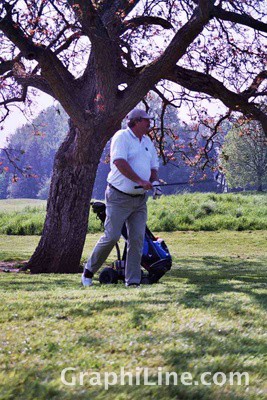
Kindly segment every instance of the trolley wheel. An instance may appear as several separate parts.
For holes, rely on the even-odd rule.
[[[110,267],[107,267],[103,269],[99,276],[99,282],[102,284],[117,284],[118,282],[118,273],[114,269]]]
[[[149,277],[147,276],[143,276],[141,279],[141,285],[149,285],[153,283],[151,282]]]

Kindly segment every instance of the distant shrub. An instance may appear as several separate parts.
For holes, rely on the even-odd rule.
[[[214,202],[217,202],[219,199],[218,195],[214,194],[215,193],[211,193],[209,194],[208,195],[208,199]]]
[[[209,215],[215,212],[216,210],[216,204],[213,202],[209,202],[202,204],[201,209],[206,213],[204,214]]]
[[[238,209],[237,209],[236,213],[236,217],[239,218],[243,216],[243,214],[242,210]]]
[[[191,215],[186,214],[182,215],[181,215],[179,219],[181,224],[193,224],[195,222],[195,218]]]
[[[207,231],[215,231],[219,228],[215,225],[217,224],[213,221],[205,220],[200,220],[198,225],[196,225],[195,229],[192,230]]]
[[[161,219],[161,223],[160,225],[162,229],[160,229],[160,230],[168,232],[178,230],[176,223],[175,225],[175,221],[171,216],[167,216]]]

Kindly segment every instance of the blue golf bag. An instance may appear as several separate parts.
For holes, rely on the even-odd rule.
[[[172,263],[172,259],[167,246],[163,240],[154,236],[147,226],[146,227],[144,242],[141,261],[141,266],[143,267],[142,272],[141,284],[150,284],[157,283],[162,276],[171,269]],[[107,267],[102,270],[99,276],[100,283],[105,284],[118,283],[119,280],[125,281],[125,263],[127,252],[127,230],[124,223],[122,230],[122,236],[125,241],[122,257],[118,243],[116,243],[117,259],[112,265],[111,267]],[[91,203],[93,211],[101,221],[103,224],[105,221],[106,215],[105,211],[106,207],[104,202],[95,201]]]

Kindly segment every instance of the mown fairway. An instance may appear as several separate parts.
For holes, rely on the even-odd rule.
[[[155,285],[129,290],[122,285],[100,286],[97,282],[93,288],[85,289],[80,286],[80,275],[43,275],[33,276],[26,274],[0,273],[1,296],[0,315],[1,324],[0,339],[2,371],[0,377],[0,398],[4,400],[81,399],[206,399],[234,399],[266,399],[266,310],[267,306],[266,293],[267,231],[247,231],[241,232],[223,231],[219,232],[173,232],[160,234],[166,241],[174,258],[173,269]],[[2,259],[10,259],[13,253],[19,259],[26,259],[33,249],[39,237],[0,236]],[[118,384],[104,388],[104,373],[121,373],[121,367],[135,375],[138,368],[148,368],[150,385],[144,385],[144,379],[142,374],[140,385],[134,386]],[[227,382],[221,386],[212,383],[212,375],[221,371],[227,378],[231,372],[247,372],[249,376],[249,385]],[[166,385],[163,377],[163,385],[157,385],[159,372],[177,372],[178,384]],[[75,386],[66,386],[61,381],[61,371],[69,366],[76,369],[66,375],[67,382],[77,378]],[[179,378],[183,372],[189,372],[199,384],[183,385]],[[85,258],[100,234],[88,235],[84,254]],[[102,378],[101,385],[93,385],[91,373],[100,373]],[[212,374],[205,377],[212,385],[206,386],[200,383],[201,375],[205,372]],[[87,372],[82,386],[78,380],[80,372]]]

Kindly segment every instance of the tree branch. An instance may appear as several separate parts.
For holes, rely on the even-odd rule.
[[[131,101],[135,102],[137,92],[144,95],[142,97],[158,82],[165,77],[168,71],[172,70],[181,57],[186,53],[188,47],[200,33],[209,19],[204,19],[200,12],[199,8],[197,7],[188,22],[180,29],[178,31],[162,55],[156,60],[144,67],[140,70],[127,90],[125,90],[125,102],[127,103],[127,107],[132,107],[136,104],[131,104]],[[124,101],[121,105],[125,108]]]
[[[26,98],[27,93],[28,92],[24,89],[21,97],[16,97],[18,96],[11,98],[7,99],[0,102],[0,106],[7,106],[9,104],[16,102],[24,102]]]
[[[46,79],[41,76],[37,75],[33,75],[27,74],[23,77],[16,77],[16,81],[24,87],[32,87],[41,91],[53,97],[53,98],[57,98],[56,97],[54,93]]]
[[[136,6],[140,1],[141,0],[116,0],[112,1],[108,0],[104,0],[102,6],[100,13],[102,19],[105,24],[106,27],[109,27],[110,25],[114,25],[115,30],[117,26],[121,24],[121,20],[125,18]]]
[[[243,96],[248,98],[254,96],[258,95],[257,90],[261,84],[266,78],[267,80],[267,71],[261,71],[254,79],[252,83],[249,88],[248,88],[244,91],[242,93]],[[263,92],[259,94],[262,95],[265,93]]]
[[[20,29],[16,23],[12,19],[12,15],[9,11],[4,18],[0,19],[0,28],[4,33],[8,39],[18,47],[25,58],[31,60],[35,59],[37,60],[40,56],[44,48],[35,45],[30,37],[25,36],[24,32]]]
[[[213,16],[219,19],[232,22],[250,27],[256,30],[264,32],[267,32],[267,24],[263,22],[259,21],[248,15],[244,13],[240,14],[224,10],[220,7],[219,6],[215,6],[212,12]]]
[[[199,0],[198,3],[200,11],[200,13],[204,19],[208,19],[210,17],[212,9],[213,3],[214,5],[215,0]]]
[[[55,50],[54,54],[57,55],[61,53],[63,51],[68,49],[69,47],[73,42],[81,37],[81,33],[79,32],[75,32],[75,33],[68,37],[62,45]]]
[[[0,59],[1,63],[0,64],[0,75],[4,75],[6,72],[11,71],[15,63],[18,62],[21,57],[21,55],[18,55],[18,56],[11,60],[8,60],[6,61],[2,59]]]
[[[108,33],[98,13],[96,8],[93,4],[91,0],[68,0],[68,2],[72,8],[77,18],[81,22],[83,32],[88,35],[92,45],[97,44],[99,40],[103,41],[103,38],[108,38]]]
[[[120,34],[122,34],[129,29],[137,28],[138,27],[142,25],[156,25],[160,26],[165,29],[169,29],[173,28],[172,24],[168,21],[164,19],[159,17],[147,16],[140,16],[134,18],[130,20],[124,21],[120,31]]]
[[[177,66],[171,72],[166,74],[165,78],[181,85],[189,90],[207,94],[222,101],[227,107],[233,111],[240,112],[247,116],[257,120],[261,123],[264,131],[267,137],[267,116],[255,103],[249,103],[247,98],[241,94],[238,94],[227,89],[221,82],[209,75]]]
[[[47,49],[43,46],[35,45],[31,38],[26,36],[20,27],[14,22],[13,22],[11,13],[7,13],[5,17],[0,20],[0,28],[11,42],[13,42],[19,49],[25,58],[31,60],[36,60],[41,68],[43,77],[45,78],[51,88],[53,88],[53,96],[60,101],[62,105],[75,122],[79,120],[81,124],[85,120],[84,103],[80,104],[80,98],[77,92],[77,84],[76,84],[73,76],[52,51]],[[73,97],[76,92],[77,101],[73,103]],[[49,94],[52,94],[51,90]],[[46,86],[45,85],[47,91],[47,84]]]
[[[59,76],[60,75],[67,82],[73,80],[73,76],[63,65],[52,52],[47,50],[42,46],[35,45],[30,37],[25,36],[22,30],[14,23],[10,14],[7,14],[0,22],[0,28],[5,34],[21,51],[21,55],[30,60],[34,60],[34,59],[40,63],[40,66],[47,70],[50,69],[55,73],[55,66]]]
[[[119,11],[125,14],[125,15],[129,14],[129,12],[133,10],[133,8],[141,1],[139,0],[131,0],[133,1],[125,0],[116,0],[112,1],[108,0],[103,0],[102,5],[101,14],[110,13],[111,10],[113,15],[114,15],[114,13]]]
[[[169,105],[173,107],[176,107],[174,103],[170,100],[167,99],[167,97],[165,97],[163,93],[161,93],[159,89],[155,86],[152,90],[160,97],[164,105]]]

